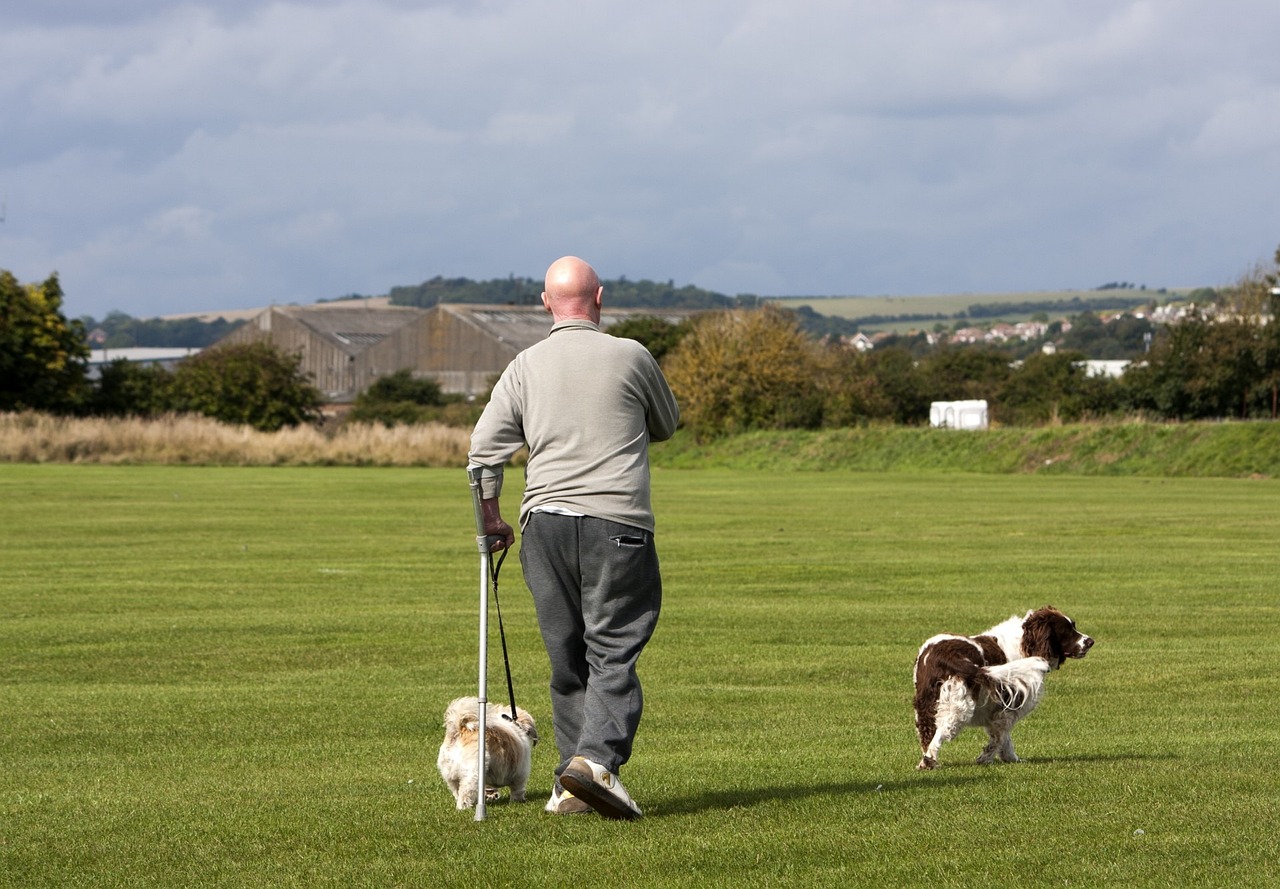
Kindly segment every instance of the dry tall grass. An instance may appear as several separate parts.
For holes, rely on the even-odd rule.
[[[226,425],[201,416],[171,415],[156,419],[65,418],[28,412],[0,414],[0,462],[51,463],[232,465],[276,465],[281,466],[340,465],[464,467],[469,443],[469,430],[434,424],[387,428],[380,425],[345,424],[328,431],[305,426],[267,434],[245,426]]]

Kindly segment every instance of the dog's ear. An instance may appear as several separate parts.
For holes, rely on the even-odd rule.
[[[1068,618],[1050,606],[1033,613],[1023,624],[1023,650],[1025,655],[1043,657],[1049,664],[1051,669],[1058,669],[1066,659],[1058,626],[1066,624]]]
[[[527,711],[522,708],[516,707],[516,713],[515,724],[528,736],[532,743],[536,743],[538,739],[538,735],[533,717]]]
[[[1049,625],[1036,611],[1030,611],[1024,621],[1022,628],[1023,632],[1022,647],[1025,656],[1038,656],[1048,659],[1052,651]]]

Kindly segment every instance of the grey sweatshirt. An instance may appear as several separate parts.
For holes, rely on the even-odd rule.
[[[518,516],[521,527],[534,509],[551,509],[587,515],[654,531],[648,456],[648,442],[666,440],[676,432],[679,409],[658,365],[642,343],[606,334],[590,321],[574,319],[555,324],[546,339],[521,352],[505,369],[472,435],[468,466],[480,468],[481,495],[485,500],[501,495],[504,464],[525,444],[529,445],[525,493]]]

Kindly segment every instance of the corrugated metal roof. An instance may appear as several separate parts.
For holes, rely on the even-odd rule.
[[[272,310],[292,318],[322,336],[344,347],[346,351],[358,353],[377,343],[402,326],[419,318],[424,314],[424,310],[412,307],[352,305],[324,305],[313,306],[277,306]]]
[[[553,325],[552,317],[543,306],[508,306],[469,304],[440,304],[436,308],[449,312],[477,326],[485,333],[513,346],[518,351],[529,347],[545,338]],[[605,329],[617,322],[638,317],[657,317],[674,324],[697,314],[699,310],[636,308],[610,308],[606,306],[601,311],[601,328]]]

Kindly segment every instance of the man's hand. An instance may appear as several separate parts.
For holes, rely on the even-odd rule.
[[[493,539],[490,548],[491,552],[508,548],[513,545],[515,537],[514,530],[501,516],[499,502],[497,498],[481,500],[481,506],[485,535]]]

